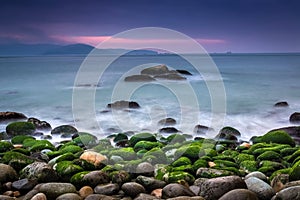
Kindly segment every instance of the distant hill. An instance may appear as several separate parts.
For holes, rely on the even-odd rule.
[[[94,51],[94,47],[89,45],[83,44],[73,44],[64,46],[60,45],[44,44],[33,44],[35,45],[27,44],[3,44],[5,45],[0,45],[0,56],[26,56],[49,55],[85,55],[89,54],[93,49]],[[95,49],[97,55],[98,54],[104,54],[108,55],[123,54],[129,50],[123,49]],[[159,54],[155,51],[147,50],[133,50],[125,54],[128,55],[154,55]]]

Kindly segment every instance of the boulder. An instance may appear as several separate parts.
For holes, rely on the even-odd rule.
[[[107,106],[107,108],[114,109],[136,109],[140,108],[140,105],[136,102],[132,101],[128,101],[120,100],[122,101],[117,101],[113,103],[109,103]]]
[[[274,107],[288,107],[289,106],[288,102],[284,101],[280,102],[278,102],[274,104]]]
[[[118,184],[109,183],[107,184],[101,184],[97,185],[94,189],[94,192],[97,194],[110,195],[114,195],[118,194],[119,190],[120,189]]]
[[[165,65],[159,65],[151,67],[150,67],[142,70],[141,73],[143,75],[149,75],[153,76],[158,75],[165,74],[170,72],[167,66]]]
[[[129,143],[130,146],[133,147],[140,141],[146,141],[155,142],[157,141],[155,136],[153,134],[149,133],[139,133],[137,134],[136,134],[130,138]]]
[[[159,120],[158,125],[165,126],[171,126],[176,124],[176,120],[172,118],[167,118]]]
[[[129,196],[133,198],[137,196],[138,194],[142,193],[146,193],[146,191],[144,187],[142,185],[135,182],[126,182],[128,183],[124,183],[121,188],[124,193]]]
[[[248,189],[253,192],[256,193],[257,197],[261,200],[270,200],[275,194],[275,192],[271,186],[262,180],[258,178],[254,177],[250,177],[245,180],[245,184],[246,183]]]
[[[291,123],[295,123],[299,124],[300,122],[300,112],[296,112],[292,114],[291,115],[289,119],[289,120]]]
[[[27,119],[27,118],[24,114],[16,112],[12,112],[6,111],[8,112],[0,112],[0,123],[8,121],[23,120]]]
[[[34,125],[32,123],[28,122],[11,122],[6,128],[6,132],[9,136],[26,135],[30,135],[34,133],[36,129]]]
[[[237,141],[237,138],[241,136],[240,132],[236,129],[232,127],[223,127],[219,132],[219,133],[216,137],[216,138],[224,140],[230,140]]]
[[[11,166],[4,164],[0,163],[0,183],[5,183],[11,181],[17,180],[18,177],[16,172]]]
[[[0,139],[0,153],[2,153],[12,150],[14,147],[12,143],[8,141],[1,141]]]
[[[241,200],[245,199],[250,200],[259,200],[256,194],[253,192],[249,190],[245,189],[234,189],[236,190],[232,190],[223,195],[219,200]]]
[[[82,154],[81,153],[80,159],[85,160],[90,163],[94,165],[95,167],[99,167],[104,164],[107,160],[107,157],[99,153],[91,151],[87,151]]]
[[[88,186],[86,186],[82,187],[79,191],[79,195],[84,199],[88,196],[94,193],[94,191],[92,187]]]
[[[179,69],[175,71],[177,71],[177,72],[183,75],[189,75],[189,76],[193,74],[191,73],[190,72],[186,70]]]
[[[139,175],[150,176],[148,177],[154,176],[154,171],[155,169],[153,165],[147,162],[143,162],[139,164],[138,164],[136,169],[136,173]]]
[[[43,183],[47,182],[56,181],[58,180],[58,176],[56,172],[51,166],[46,163],[42,162],[35,162],[33,163],[28,165],[24,168],[21,170],[20,174],[21,178],[26,178],[31,180],[32,179],[36,179],[38,182]]]
[[[30,122],[34,124],[36,128],[36,129],[41,130],[51,130],[51,126],[48,122],[44,121],[41,121],[38,119],[31,117],[32,118],[28,118],[27,122]]]
[[[172,133],[178,133],[182,131],[180,131],[174,127],[165,127],[160,129],[159,128],[159,133],[169,134]]]
[[[155,78],[152,77],[148,75],[133,75],[125,77],[124,81],[127,82],[148,82],[155,81]]]
[[[300,186],[292,186],[294,187],[290,187],[282,190],[278,192],[274,198],[271,199],[274,200],[293,200],[300,199]]]
[[[213,128],[212,128],[202,125],[199,124],[195,126],[193,131],[195,134],[204,135],[208,132],[211,131],[213,131]]]
[[[166,184],[166,182],[158,180],[152,177],[141,176],[141,175],[136,178],[136,182],[144,186],[144,188],[150,192],[156,189],[163,188]]]
[[[179,74],[175,73],[170,73],[168,74],[163,74],[154,76],[155,79],[159,79],[172,80],[185,80],[187,79]]]
[[[36,179],[30,179],[24,178],[26,179],[21,179],[13,182],[12,184],[12,188],[13,188],[19,191],[28,191],[34,188],[38,183]]]
[[[291,136],[286,132],[282,130],[273,130],[275,131],[271,131],[262,136],[260,139],[261,142],[270,143],[287,144],[293,146],[295,146],[295,142]]]
[[[57,197],[56,200],[82,200],[82,199],[78,194],[74,193],[67,193],[63,194]]]
[[[32,198],[29,199],[34,200],[47,200],[47,198],[45,194],[41,193],[39,193],[35,194]]]
[[[39,189],[39,192],[44,193],[47,197],[47,199],[55,199],[59,196],[68,193],[76,193],[76,189],[75,186],[69,183],[63,183],[54,182],[50,183],[46,183],[41,185]]]
[[[51,132],[52,135],[62,135],[71,137],[73,135],[77,133],[78,133],[77,129],[70,125],[63,125],[59,126],[53,129]]]
[[[182,196],[187,196],[191,197],[192,196],[196,196],[190,189],[180,184],[176,183],[172,183],[165,186],[162,191],[162,198],[166,199],[169,198],[177,197]]]
[[[284,131],[290,135],[294,140],[297,143],[295,144],[300,144],[300,126],[290,126],[288,127],[284,127],[277,129],[272,130],[269,132],[278,131]]]

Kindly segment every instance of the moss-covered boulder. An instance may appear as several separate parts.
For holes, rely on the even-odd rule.
[[[168,183],[180,183],[180,181],[184,181],[191,185],[193,184],[195,180],[194,176],[186,172],[178,171],[174,171],[176,172],[171,172],[164,175],[163,177],[164,181],[166,181]]]
[[[242,153],[238,155],[234,158],[237,163],[239,164],[244,161],[255,161],[255,157],[253,155],[249,154],[246,154]]]
[[[110,139],[106,138],[104,139],[102,139],[97,142],[98,144],[91,149],[95,150],[97,152],[101,152],[101,151],[113,149],[113,147],[110,141]]]
[[[224,160],[215,160],[212,162],[214,162],[216,166],[215,167],[221,168],[230,167],[239,168],[238,164],[235,163],[230,161]]]
[[[110,152],[109,157],[110,157],[114,155],[115,156],[119,156],[123,158],[125,160],[133,160],[137,158],[137,157],[136,153],[132,147],[125,147],[127,148],[123,148],[115,149]]]
[[[138,141],[143,141],[156,142],[157,140],[155,136],[153,134],[149,133],[141,133],[137,134],[131,137],[129,141],[129,145],[132,147],[134,147],[136,143],[140,142]]]
[[[89,185],[88,181],[84,179],[84,176],[89,173],[91,172],[89,171],[83,171],[78,173],[77,173],[72,176],[70,180],[70,184],[71,183],[79,190],[81,187]]]
[[[129,140],[128,141],[128,136],[124,133],[119,133],[115,135],[113,141],[116,145],[117,146],[121,146],[123,147],[127,145]]]
[[[159,148],[154,148],[145,153],[143,157],[143,161],[150,162],[152,164],[161,164],[168,163],[168,160],[165,153]]]
[[[159,148],[164,147],[162,146],[164,145],[159,142],[154,142],[144,141],[141,141],[137,142],[134,146],[134,151],[137,152],[144,149],[147,150],[151,150],[152,148],[159,147]]]
[[[244,162],[243,160],[240,164],[240,168],[246,171],[247,172],[252,172],[257,171],[258,168],[257,163],[256,161],[246,160]]]
[[[203,159],[199,159],[195,161],[193,165],[193,170],[196,171],[200,168],[204,168],[208,167],[208,161],[207,161]]]
[[[197,159],[206,154],[204,150],[201,146],[202,145],[197,143],[193,143],[191,144],[185,145],[177,149],[175,153],[175,158],[179,158],[179,157],[183,156],[187,157],[193,161],[197,160]]]
[[[34,179],[38,181],[39,183],[43,183],[55,181],[58,181],[58,176],[56,172],[49,164],[42,162],[35,162],[33,163],[28,165],[24,168],[21,170],[20,175],[21,178]]]
[[[121,185],[125,183],[125,182],[129,182],[131,180],[131,176],[128,172],[123,170],[118,170],[120,171],[114,171],[110,173],[109,174],[110,180],[111,178],[112,183],[118,183],[116,184]]]
[[[26,166],[34,162],[35,161],[31,158],[30,157],[18,152],[9,151],[9,152],[4,153],[4,154],[1,160],[2,163],[7,164],[13,167],[16,171],[20,171],[22,169]]]
[[[79,166],[74,164],[70,161],[60,161],[62,162],[58,162],[54,167],[54,168],[59,176],[60,176],[61,180],[68,182],[70,181],[71,177],[77,173],[84,171],[82,167]]]
[[[261,154],[257,157],[257,161],[269,160],[270,161],[280,161],[281,159],[281,155],[279,153],[272,151],[267,151]]]
[[[76,160],[76,158],[73,153],[69,152],[67,153],[65,153],[56,157],[52,159],[48,162],[49,164],[49,165],[53,166],[57,163],[63,161],[73,161],[75,158]]]
[[[65,137],[70,137],[75,134],[78,133],[78,130],[74,127],[70,125],[63,125],[56,127],[51,131],[51,135],[61,135],[61,136],[63,135]]]
[[[72,145],[72,144],[70,145],[66,145],[62,146],[59,150],[62,154],[67,153],[71,153],[75,154],[79,152],[83,152],[83,149],[80,147],[76,145]]]
[[[280,152],[281,156],[283,157],[291,155],[294,153],[298,150],[300,149],[296,147],[286,147],[288,148],[281,149]]]
[[[290,175],[289,177],[290,181],[293,181],[300,180],[300,161],[299,161],[295,163],[292,167],[290,171]]]
[[[40,151],[46,149],[55,150],[55,146],[50,142],[47,140],[32,140],[35,142],[32,142],[32,147],[31,145],[29,149],[31,152]],[[28,140],[27,138],[26,140]]]
[[[91,148],[97,145],[97,137],[89,133],[83,132],[78,132],[78,137],[75,137],[73,140],[73,142],[77,145],[81,147],[84,147]]]
[[[196,173],[196,176],[199,178],[214,178],[218,177],[234,175],[234,173],[230,171],[218,169],[206,168],[199,168]]]
[[[181,134],[172,134],[166,138],[167,143],[170,144],[181,143],[186,141],[186,137]]]
[[[192,164],[191,160],[189,158],[185,157],[181,157],[179,158],[172,163],[171,165],[174,167],[178,167],[184,165],[188,165]]]
[[[6,132],[9,136],[24,135],[30,135],[34,133],[36,129],[34,125],[35,124],[33,124],[29,122],[13,122],[9,124],[8,125],[6,128]]]
[[[281,130],[280,130],[271,131],[262,136],[261,139],[262,142],[271,143],[288,144],[292,146],[295,146],[295,142],[293,138],[286,132]]]
[[[18,136],[14,136],[11,140],[12,144],[23,144],[23,142],[27,139],[31,139],[35,140],[36,139],[32,136],[24,135],[16,135]]]
[[[12,148],[13,150],[13,146],[11,142],[5,141],[0,141],[0,153],[3,153],[11,150]]]
[[[232,141],[236,141],[238,137],[242,136],[241,135],[240,132],[236,129],[232,127],[226,126],[228,127],[223,127],[219,132],[219,134],[215,137],[218,139]]]

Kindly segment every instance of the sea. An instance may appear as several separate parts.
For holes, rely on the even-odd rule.
[[[101,138],[113,133],[129,131],[138,132],[158,132],[163,125],[157,124],[159,120],[169,117],[176,119],[177,125],[172,125],[184,134],[197,135],[193,132],[195,125],[200,124],[214,129],[205,135],[213,138],[223,126],[232,126],[240,131],[243,139],[247,140],[254,136],[262,135],[273,129],[293,125],[288,121],[291,114],[300,110],[300,54],[242,54],[229,53],[225,54],[197,55],[182,56],[169,54],[147,55],[124,55],[117,58],[110,55],[105,55],[90,57],[81,55],[0,57],[0,111],[12,111],[24,113],[28,117],[34,117],[49,122],[53,128],[60,125],[67,124],[76,126],[79,131],[89,132]],[[142,69],[164,63],[171,70],[188,70],[193,75],[184,75],[186,80],[175,81],[169,80],[159,80],[151,82],[125,82],[124,78],[130,75],[139,74]],[[109,110],[106,105],[119,100],[135,101],[140,105],[140,109]],[[281,101],[287,101],[290,106],[279,108],[273,105]],[[6,124],[0,124],[0,132],[5,130]]]

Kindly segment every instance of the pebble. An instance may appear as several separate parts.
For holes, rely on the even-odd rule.
[[[120,189],[118,184],[104,184],[102,185],[97,185],[94,189],[94,191],[96,194],[111,195],[117,194],[119,192],[119,188]]]
[[[94,187],[98,185],[98,184],[102,184],[109,183],[110,181],[109,177],[105,172],[99,171],[93,171],[87,174],[83,177],[83,181],[89,184],[89,186]]]
[[[196,196],[190,189],[180,184],[176,183],[172,183],[165,186],[162,191],[162,198],[171,198],[181,196]]]
[[[223,195],[219,200],[241,200],[245,199],[250,200],[259,200],[256,194],[253,192],[247,189],[234,189],[236,190],[232,190]]]
[[[92,188],[89,186],[86,186],[82,187],[79,191],[79,195],[83,198],[85,198],[91,194],[95,193],[94,192],[93,188]]]
[[[136,182],[144,186],[146,190],[151,191],[159,188],[163,188],[166,184],[166,182],[159,180],[156,179],[152,177],[141,176],[141,175],[136,178]]]
[[[254,177],[250,177],[245,180],[248,189],[252,191],[257,194],[258,198],[261,200],[270,200],[275,194],[275,193],[272,187],[268,184],[262,180],[258,178]]]
[[[12,183],[12,187],[15,189],[20,190],[25,190],[27,191],[33,189],[38,183],[36,179],[28,180],[30,179],[24,178],[26,179],[21,179],[17,181],[15,181]]]
[[[138,194],[142,193],[146,193],[146,191],[144,187],[140,184],[135,182],[126,182],[128,183],[124,183],[121,188],[124,192],[127,195],[133,198],[137,196]]]
[[[88,196],[84,199],[87,200],[120,200],[114,197],[104,195],[98,194],[92,194]]]
[[[107,157],[99,153],[91,151],[87,151],[83,153],[80,157],[80,159],[85,160],[90,163],[94,164],[94,166],[99,167],[99,166],[107,161]]]
[[[156,189],[151,192],[151,195],[157,197],[157,198],[161,198],[162,196],[162,189],[160,188],[158,189]]]
[[[45,194],[41,193],[38,193],[32,197],[31,200],[47,200],[47,198]]]
[[[17,198],[4,195],[0,195],[0,200],[17,200]]]
[[[69,183],[58,183],[54,182],[52,183],[46,183],[40,186],[39,191],[40,192],[44,193],[47,197],[47,199],[55,199],[59,196],[66,193],[75,193],[76,191],[76,190],[75,186]]]
[[[63,194],[57,197],[56,200],[82,200],[82,199],[78,194],[74,193],[67,193]]]

